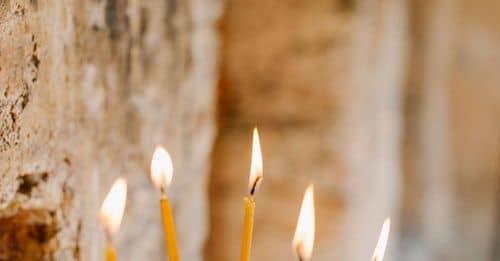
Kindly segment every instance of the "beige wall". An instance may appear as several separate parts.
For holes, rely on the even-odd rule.
[[[256,124],[261,130],[265,178],[258,195],[253,256],[255,260],[293,260],[291,241],[304,188],[311,181],[316,183],[318,235],[313,260],[369,260],[383,219],[387,215],[392,215],[393,227],[387,260],[494,260],[493,254],[498,248],[498,203],[500,136],[498,77],[494,71],[498,62],[498,21],[494,1],[342,1],[281,1],[277,3],[236,1],[228,1],[222,21],[223,42],[219,110],[220,131],[213,154],[214,164],[211,179],[211,235],[206,252],[210,260],[232,260],[238,256],[242,214],[242,204],[250,161],[251,128]]]
[[[294,260],[291,243],[304,190],[311,181],[315,183],[318,218],[318,238],[316,259],[321,260],[331,259],[339,227],[338,216],[343,208],[343,187],[345,176],[345,164],[340,160],[342,147],[341,128],[336,119],[342,115],[348,93],[349,69],[349,55],[351,51],[352,7],[330,1],[274,1],[266,2],[228,1],[222,21],[222,32],[223,39],[219,110],[220,133],[213,157],[214,161],[211,179],[211,235],[207,247],[208,260],[233,260],[239,256],[239,247],[243,210],[242,199],[246,192],[250,161],[251,129],[256,125],[260,131],[264,163],[264,179],[256,197],[256,211],[252,258],[256,260]]]
[[[206,208],[205,185],[214,130],[214,107],[217,54],[217,39],[214,24],[220,12],[220,3],[216,1],[85,1],[35,1],[7,0],[0,3],[0,260],[102,260],[103,236],[97,220],[97,211],[113,180],[119,176],[126,176],[129,184],[129,197],[121,231],[115,239],[121,260],[163,260],[164,254],[156,194],[148,177],[149,161],[155,146],[160,143],[165,145],[172,154],[176,171],[171,193],[178,226],[181,254],[188,260],[199,260],[206,234],[205,217]]]

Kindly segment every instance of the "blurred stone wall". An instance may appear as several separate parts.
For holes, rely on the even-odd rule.
[[[252,260],[294,260],[291,243],[304,191],[310,182],[315,183],[318,236],[314,258],[318,260],[329,260],[333,258],[331,249],[335,249],[339,227],[339,213],[344,208],[343,199],[346,166],[342,160],[343,136],[343,126],[337,121],[345,112],[350,93],[348,86],[350,80],[349,67],[353,43],[352,39],[354,4],[350,1],[236,1],[227,1],[221,27],[223,45],[221,49],[222,61],[219,95],[219,137],[214,150],[210,192],[211,208],[210,236],[207,248],[207,260],[235,260],[239,255],[240,240],[243,215],[243,198],[247,192],[251,152],[251,130],[256,125],[260,132],[264,169],[264,179],[256,197],[255,226],[252,253]]]
[[[353,1],[294,1],[266,2],[228,1],[222,21],[223,42],[219,110],[220,133],[215,147],[211,188],[211,235],[207,248],[208,260],[233,260],[238,256],[242,219],[242,198],[245,194],[250,160],[251,128],[256,125],[260,128],[264,165],[264,180],[256,198],[256,214],[252,258],[256,260],[294,260],[291,243],[304,190],[310,182],[315,184],[317,224],[314,260],[369,260],[385,216],[397,214],[397,209],[400,169],[400,127],[402,123],[402,85],[404,78],[406,43],[406,5],[399,1],[368,1],[364,4]]]
[[[406,171],[402,210],[402,254],[405,260],[499,260],[500,182],[500,95],[499,76],[494,71],[500,61],[500,21],[495,11],[500,7],[496,1],[451,1],[412,1],[412,70],[409,77],[406,99],[406,134],[404,150]]]
[[[498,4],[492,0],[386,1],[305,1],[253,2],[235,0],[227,2],[221,28],[223,42],[219,96],[219,116],[220,132],[214,150],[210,192],[211,202],[211,235],[205,252],[209,260],[234,260],[238,255],[243,212],[241,199],[245,194],[250,161],[252,126],[260,128],[264,165],[264,180],[258,193],[252,258],[256,260],[294,260],[291,244],[304,187],[310,182],[316,183],[317,233],[313,260],[369,260],[384,218],[390,215],[393,220],[387,260],[497,260],[500,256],[500,157],[500,82],[495,69],[500,61]]]
[[[0,8],[0,260],[102,260],[103,236],[97,220],[99,205],[116,177],[123,176],[128,179],[129,195],[122,228],[116,238],[120,260],[164,260],[163,243],[157,199],[158,195],[149,180],[149,160],[156,144],[164,144],[172,154],[176,170],[171,193],[179,234],[181,253],[186,260],[199,260],[206,233],[205,214],[206,210],[205,185],[214,130],[214,106],[218,40],[214,25],[220,11],[220,2],[216,0],[168,1],[81,0],[69,1],[1,0]]]

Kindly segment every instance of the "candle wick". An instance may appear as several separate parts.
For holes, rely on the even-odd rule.
[[[256,178],[251,188],[250,192],[250,196],[254,196],[254,194],[256,190],[257,186],[261,179],[261,177],[259,176],[257,177]]]
[[[112,239],[111,232],[110,233],[109,229],[105,229],[104,232],[105,230],[105,238],[107,242],[107,244],[111,244],[112,243]]]
[[[164,186],[161,186],[160,189],[160,193],[162,198],[167,198],[166,194],[167,196],[166,190]]]
[[[295,249],[298,259],[298,261],[302,261],[306,260],[302,257],[301,252],[301,250],[303,242],[299,242],[296,246]]]

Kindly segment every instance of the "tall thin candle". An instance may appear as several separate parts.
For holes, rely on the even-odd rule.
[[[162,218],[165,237],[165,242],[169,257],[169,261],[179,261],[180,259],[176,235],[175,225],[170,201],[167,196],[167,189],[171,182],[173,174],[173,166],[171,158],[167,151],[163,147],[158,147],[155,151],[151,163],[151,176],[153,181],[160,191],[160,207]]]
[[[256,128],[254,128],[253,135],[252,158],[251,163],[251,167],[249,179],[249,188],[248,195],[244,199],[244,218],[242,236],[240,256],[240,261],[246,261],[250,260],[252,239],[253,228],[255,207],[254,195],[259,185],[263,178],[263,168],[261,151],[259,137],[258,132]]]

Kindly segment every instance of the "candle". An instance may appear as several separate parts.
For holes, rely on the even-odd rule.
[[[249,178],[249,182],[248,195],[244,199],[244,218],[242,236],[240,256],[240,261],[246,261],[250,260],[250,256],[252,239],[253,227],[253,223],[255,207],[254,195],[257,189],[263,178],[263,168],[261,151],[258,132],[256,128],[254,128],[253,135],[252,155],[251,162],[251,166]]]
[[[167,151],[163,147],[158,147],[154,152],[151,163],[151,176],[154,183],[160,190],[160,205],[162,218],[165,237],[165,242],[169,257],[169,261],[180,261],[174,221],[171,205],[167,195],[167,189],[171,182],[173,174],[173,166],[171,158]]]
[[[106,251],[105,258],[106,261],[113,261],[117,260],[116,253],[116,252],[112,244],[108,243],[106,247]]]
[[[311,183],[307,188],[305,192],[301,207],[296,229],[295,234],[293,240],[293,246],[297,255],[299,261],[303,261],[310,260],[314,244],[315,226],[314,194],[314,189]]]
[[[103,227],[106,235],[107,245],[105,253],[105,261],[116,261],[116,252],[112,242],[112,237],[118,230],[121,223],[125,207],[126,198],[127,190],[127,185],[125,179],[119,177],[114,183],[104,200],[102,204],[100,214],[99,216],[101,224]]]
[[[372,261],[383,261],[384,256],[390,230],[390,220],[391,219],[387,218],[384,223],[382,227],[378,242],[375,248],[373,256]]]

